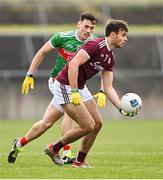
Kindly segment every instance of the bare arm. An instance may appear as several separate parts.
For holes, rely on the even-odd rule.
[[[42,48],[40,49],[39,50],[34,57],[30,66],[28,72],[32,74],[36,71],[39,65],[40,65],[47,53],[53,50],[53,48],[50,44],[49,42],[46,42]]]
[[[78,81],[78,76],[79,66],[83,64],[89,59],[88,55],[83,51],[85,50],[79,50],[79,51],[70,62],[69,64],[68,73],[69,82],[72,89],[76,89],[78,88],[78,84],[77,79]]]
[[[104,89],[104,91],[107,97],[116,108],[117,106],[117,109],[120,109],[120,99],[117,93],[112,84],[113,82],[113,72],[107,71],[103,70],[105,71],[102,71],[102,77]]]
[[[101,81],[100,90],[103,91],[104,91],[104,87],[103,83],[102,72],[101,74]]]

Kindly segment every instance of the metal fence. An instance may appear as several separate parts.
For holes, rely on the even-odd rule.
[[[46,30],[46,25],[52,23],[75,23],[78,19],[80,12],[88,10],[92,10],[99,18],[101,24],[105,22],[107,17],[120,17],[127,20],[131,23],[142,23],[146,24],[154,22],[161,24],[163,21],[163,13],[162,6],[154,5],[147,6],[113,5],[105,4],[97,5],[93,7],[82,5],[78,3],[74,4],[57,4],[49,3],[43,4],[39,3],[33,4],[16,4],[11,6],[8,4],[4,4],[0,3],[0,23],[3,24],[17,23],[21,25],[26,23],[39,24],[43,25],[45,32],[39,35],[33,34],[11,35],[5,35],[1,34],[0,39],[0,78],[1,82],[0,91],[0,95],[1,99],[0,104],[0,119],[20,119],[39,118],[43,113],[52,96],[49,91],[47,85],[47,81],[50,74],[50,70],[55,63],[56,51],[48,55],[36,75],[36,87],[35,91],[26,96],[21,96],[21,86],[22,80],[36,52],[51,35]],[[118,91],[120,95],[122,95],[127,92],[136,92],[143,98],[143,110],[137,118],[148,118],[161,119],[163,116],[162,108],[163,104],[163,96],[162,92],[163,86],[163,53],[162,49],[163,45],[163,35],[147,35],[129,34],[129,40],[125,48],[120,50],[115,51],[117,62],[116,61],[114,86]],[[106,119],[117,119],[122,118],[115,108],[108,102],[107,107],[103,110],[100,111]],[[94,93],[99,90],[99,76],[96,76],[95,78],[88,82],[88,86],[91,90]]]

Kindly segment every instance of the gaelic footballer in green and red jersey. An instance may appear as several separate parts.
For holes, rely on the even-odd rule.
[[[57,47],[57,55],[55,65],[51,72],[51,77],[55,78],[57,75],[63,68],[72,57],[75,53],[83,44],[92,39],[96,38],[96,36],[92,34],[86,41],[81,41],[77,36],[77,31],[70,31],[66,32],[59,32],[53,35],[49,41],[50,42],[52,47],[56,49]]]

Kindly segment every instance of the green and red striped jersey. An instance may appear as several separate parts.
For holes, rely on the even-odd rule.
[[[53,35],[49,41],[51,44],[53,48],[57,49],[57,55],[55,64],[51,72],[51,77],[55,78],[58,74],[63,68],[66,64],[72,57],[79,48],[86,42],[92,39],[96,38],[96,36],[92,34],[86,41],[81,41],[77,36],[77,31],[70,31],[66,32],[59,32]]]

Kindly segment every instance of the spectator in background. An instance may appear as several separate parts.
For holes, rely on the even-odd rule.
[[[44,44],[42,48],[38,51],[33,60],[24,81],[22,87],[22,94],[28,94],[29,88],[34,89],[34,82],[33,75],[47,54],[57,48],[58,53],[54,67],[52,70],[50,79],[49,80],[49,88],[52,94],[55,96],[54,88],[54,84],[55,78],[62,69],[72,57],[79,47],[88,41],[95,38],[96,36],[92,34],[98,19],[91,13],[84,12],[80,16],[79,20],[77,24],[77,30],[73,31],[65,32],[59,32],[54,34],[49,41]],[[53,114],[46,114],[46,116],[40,121],[34,124],[27,134],[19,139],[14,140],[13,146],[9,155],[8,160],[10,163],[14,163],[16,159],[17,155],[19,151],[18,149],[35,139],[45,132],[49,128],[53,125],[54,121],[53,120]],[[72,118],[65,113],[61,126],[62,132],[62,136],[72,127]],[[63,148],[63,157],[64,163],[72,163],[73,159],[71,152],[71,148],[69,144],[66,144]],[[98,104],[103,107],[105,104],[105,96],[102,92],[98,92],[96,96],[98,97]],[[84,97],[84,101],[89,101],[92,97],[88,90],[86,85],[84,89],[86,96]]]

